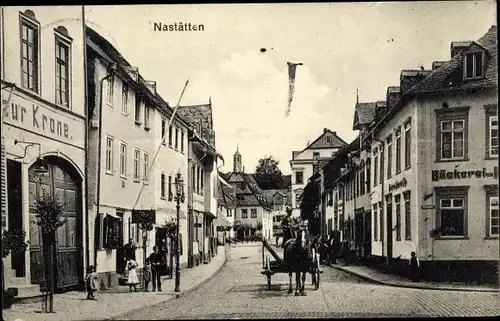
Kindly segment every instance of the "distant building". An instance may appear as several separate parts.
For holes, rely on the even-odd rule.
[[[325,128],[319,137],[300,151],[293,151],[290,163],[292,172],[291,185],[291,202],[293,211],[291,215],[299,217],[300,213],[300,198],[308,181],[308,179],[327,163],[339,149],[347,144],[344,140],[337,136],[336,132]]]
[[[242,157],[238,150],[237,150],[233,158],[233,171],[227,175],[227,181],[234,189],[236,197],[235,231],[238,239],[243,239],[246,237],[260,234],[269,240],[273,235],[273,210],[272,205],[268,203],[262,191],[251,174],[244,173],[242,170]]]
[[[234,228],[234,224],[236,208],[236,194],[234,189],[219,175],[219,179],[217,187],[218,189],[218,197],[217,201],[218,207],[216,225],[218,229],[218,234],[219,242],[223,243],[227,237],[228,238],[232,239],[235,237]]]
[[[286,214],[286,208],[289,207],[291,208],[291,190],[283,189],[273,189],[271,190],[263,190],[264,195],[268,203],[272,204],[273,212],[272,211],[273,219],[273,233],[275,234],[280,231],[280,227],[281,221]]]

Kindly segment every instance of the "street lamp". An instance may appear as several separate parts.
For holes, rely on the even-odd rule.
[[[185,198],[184,191],[184,182],[182,176],[180,172],[178,172],[175,179],[176,197],[175,195],[176,207],[176,254],[175,252],[176,258],[175,281],[175,292],[180,292],[180,233],[180,202],[184,203]]]

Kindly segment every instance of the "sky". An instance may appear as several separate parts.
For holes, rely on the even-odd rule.
[[[205,104],[211,99],[217,151],[226,159],[221,171],[230,171],[233,167],[233,156],[238,145],[246,172],[253,172],[260,158],[271,155],[280,162],[279,167],[284,174],[290,174],[289,161],[294,150],[301,150],[323,133],[324,127],[334,131],[348,143],[357,136],[352,127],[357,88],[360,102],[384,100],[387,86],[398,86],[401,69],[431,68],[432,61],[450,60],[450,45],[452,41],[477,40],[496,22],[496,9],[494,1],[472,1],[446,2],[280,4],[168,5],[86,6],[86,23],[111,42],[133,66],[137,66],[144,79],[156,81],[158,93],[174,107],[188,78],[189,83],[180,105]],[[294,98],[289,116],[285,117],[288,93],[288,76],[287,61],[304,63],[297,68]],[[204,31],[192,32],[168,31],[154,31],[154,23],[172,24],[180,22],[204,25]]]

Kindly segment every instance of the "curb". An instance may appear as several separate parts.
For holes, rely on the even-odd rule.
[[[493,293],[497,293],[500,291],[496,289],[459,288],[441,287],[431,287],[415,285],[407,285],[399,284],[392,282],[378,280],[374,278],[345,269],[339,266],[330,265],[330,267],[361,278],[370,282],[392,287],[407,288],[419,289],[426,290],[445,291],[466,292],[474,292]]]
[[[101,320],[119,320],[119,317],[125,314],[129,314],[143,309],[147,307],[149,308],[172,300],[180,298],[198,289],[216,276],[225,265],[227,260],[226,261],[227,255],[227,250],[228,249],[224,248],[224,260],[220,266],[212,274],[205,279],[199,283],[179,293],[169,294],[171,297],[164,301],[150,305],[145,305],[145,306],[112,316]]]

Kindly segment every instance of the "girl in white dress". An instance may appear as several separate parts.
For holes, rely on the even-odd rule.
[[[139,284],[139,280],[136,271],[136,267],[137,269],[138,265],[134,260],[130,259],[127,262],[126,268],[128,272],[128,277],[127,284],[128,284],[130,288],[130,292],[132,292],[132,287],[136,293],[137,291],[138,293],[137,286]]]

